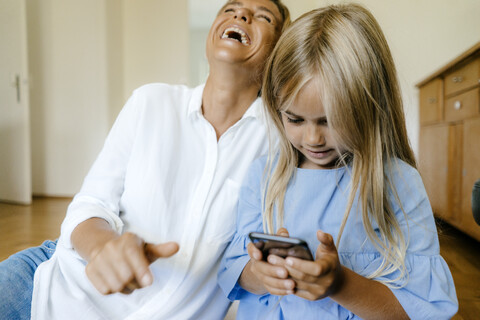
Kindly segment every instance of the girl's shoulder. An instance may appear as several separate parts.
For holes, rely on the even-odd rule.
[[[431,210],[429,205],[428,196],[425,189],[422,178],[418,170],[407,163],[399,159],[395,159],[386,169],[386,175],[390,184],[391,196],[399,199],[405,212],[416,211],[415,209],[423,208],[426,214],[430,215]]]
[[[394,158],[390,163],[385,166],[385,172],[387,177],[394,185],[398,187],[407,186],[413,186],[419,188],[420,184],[423,189],[423,184],[422,179],[418,170],[409,164],[398,158]]]
[[[243,180],[243,185],[246,186],[250,186],[254,184],[256,185],[257,184],[261,183],[262,179],[264,176],[265,171],[268,159],[268,155],[263,155],[253,160],[249,167],[247,172]]]

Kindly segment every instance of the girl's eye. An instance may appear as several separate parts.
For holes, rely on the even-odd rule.
[[[234,12],[234,9],[230,8],[226,9],[225,10],[224,12],[226,13],[229,12]]]
[[[272,19],[271,21],[271,18],[265,15],[258,15],[258,17],[265,20],[269,23],[271,23]]]
[[[302,119],[296,119],[288,117],[287,116],[287,120],[289,123],[298,124],[300,123],[304,120]]]

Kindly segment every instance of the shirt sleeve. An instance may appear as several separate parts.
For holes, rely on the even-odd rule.
[[[405,235],[408,245],[405,262],[408,275],[405,286],[398,289],[391,289],[411,319],[449,319],[458,311],[458,304],[453,279],[447,264],[440,254],[440,249],[437,231],[433,214],[422,180],[417,170],[403,163],[400,169],[394,176],[394,181],[403,210],[398,206],[393,206],[401,228]],[[394,273],[391,278],[396,278]]]
[[[135,134],[140,111],[139,110],[139,98],[135,91],[127,102],[117,118],[107,138],[101,151],[83,182],[81,190],[74,198],[72,202],[68,207],[66,217],[62,223],[59,243],[68,248],[72,248],[71,239],[71,234],[78,224],[90,218],[97,217],[106,220],[114,230],[120,233],[122,231],[123,223],[119,216],[119,204],[124,188],[124,183],[125,175],[129,161],[132,148],[135,138]]]
[[[263,232],[261,210],[261,182],[264,166],[262,160],[258,160],[253,162],[245,178],[240,191],[237,213],[237,218],[236,231],[231,242],[229,243],[221,263],[218,275],[218,281],[219,285],[227,297],[231,301],[240,299],[243,295],[250,294],[237,283],[245,266],[250,259],[247,252],[247,246],[250,241],[247,235],[251,232]]]

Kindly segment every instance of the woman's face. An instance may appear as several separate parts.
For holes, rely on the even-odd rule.
[[[266,61],[280,35],[283,23],[281,15],[276,5],[271,0],[240,0],[238,1],[228,1],[218,14],[210,30],[207,40],[207,57],[211,65],[213,62],[220,61],[228,63],[237,63],[250,70],[263,70]]]
[[[326,169],[334,167],[339,157],[338,148],[342,153],[342,149],[334,140],[331,128],[329,128],[321,97],[317,88],[317,84],[314,80],[310,80],[299,92],[293,104],[285,111],[281,111],[281,116],[287,138],[290,142],[301,154],[300,167],[310,169]]]

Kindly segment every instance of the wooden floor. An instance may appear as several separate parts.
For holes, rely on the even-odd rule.
[[[60,226],[71,198],[34,198],[33,204],[29,206],[24,206],[0,203],[0,261],[5,259],[11,254],[28,247],[39,245],[46,239],[54,239],[59,236]],[[441,253],[447,262],[453,274],[460,306],[458,314],[452,319],[459,320],[473,320],[480,319],[480,243],[467,236],[446,224],[439,222]]]

